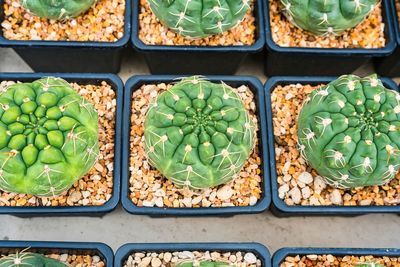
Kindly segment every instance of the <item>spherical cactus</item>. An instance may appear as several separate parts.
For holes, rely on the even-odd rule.
[[[298,120],[298,139],[300,151],[311,167],[315,169],[319,175],[323,176],[329,184],[341,188],[350,188],[384,184],[394,178],[400,166],[400,96],[397,92],[385,88],[375,74],[363,79],[353,75],[345,75],[313,92],[308,96],[301,110]]]
[[[284,13],[290,22],[300,28],[317,35],[335,34],[339,34],[358,25],[360,23],[373,11],[379,0],[281,0],[284,7]]]
[[[98,116],[93,106],[82,97],[63,79],[47,77],[30,83],[18,83],[10,86],[0,93],[0,189],[11,192],[24,193],[41,196],[51,196],[59,194],[70,188],[74,182],[86,174],[96,161],[99,153],[98,136]]]
[[[226,183],[234,178],[235,174],[240,170],[249,156],[254,146],[256,136],[255,125],[240,98],[231,87],[223,83],[219,84],[209,82],[202,78],[194,76],[195,77],[186,78],[158,96],[156,102],[152,104],[146,116],[144,127],[145,147],[149,162],[165,176],[179,186],[186,186],[193,189],[203,189]]]
[[[378,263],[372,262],[367,262],[365,263],[357,264],[356,267],[386,267],[383,265]]]
[[[67,265],[57,260],[45,257],[45,256],[39,254],[21,251],[11,255],[4,257],[0,259],[0,267],[67,267]]]
[[[29,12],[36,16],[51,19],[60,20],[72,18],[76,17],[86,12],[97,0],[20,0],[22,6]]]
[[[181,35],[193,38],[201,38],[216,34],[220,34],[234,27],[242,21],[249,7],[249,0],[167,0],[147,0],[154,14],[158,17],[160,21],[173,31]]]
[[[235,267],[235,265],[230,265],[229,263],[223,262],[204,261],[197,261],[187,260],[189,261],[184,261],[177,264],[176,267],[193,267],[197,266],[202,267]]]

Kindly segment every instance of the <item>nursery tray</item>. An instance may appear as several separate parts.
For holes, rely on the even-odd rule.
[[[391,22],[394,31],[396,43],[396,48],[393,53],[389,56],[382,58],[377,58],[374,63],[376,71],[381,75],[386,76],[392,77],[396,76],[400,76],[400,32],[399,19],[398,15],[395,1],[390,1],[390,5],[391,13],[392,17]]]
[[[29,248],[29,252],[34,252],[48,254],[56,253],[59,254],[67,253],[69,254],[92,255],[96,255],[100,257],[106,263],[104,267],[113,267],[114,261],[114,257],[112,249],[108,246],[102,243],[86,242],[53,242],[31,241],[0,241],[0,255],[5,253],[10,254],[14,254],[17,250],[20,251],[24,249]]]
[[[132,253],[139,252],[163,252],[186,251],[209,251],[228,252],[232,251],[251,252],[258,256],[258,257],[262,262],[262,267],[271,267],[271,257],[269,252],[267,248],[261,244],[257,243],[150,243],[146,244],[136,243],[132,243],[130,244],[126,244],[119,248],[116,253],[115,258],[115,267],[123,267],[125,262]]]
[[[113,179],[113,191],[112,196],[104,205],[98,206],[62,206],[54,207],[50,206],[22,207],[0,207],[0,214],[8,214],[20,217],[45,216],[58,216],[62,215],[77,216],[87,215],[88,216],[101,216],[115,209],[119,202],[120,196],[120,176],[121,146],[122,118],[123,84],[120,78],[113,74],[77,74],[47,73],[0,73],[0,81],[11,81],[30,82],[46,76],[60,77],[69,82],[75,82],[81,84],[99,84],[104,81],[111,85],[112,89],[116,91],[116,99],[117,103],[116,107],[115,126],[115,145]]]
[[[253,206],[218,207],[196,208],[179,208],[139,207],[135,205],[129,197],[130,193],[129,185],[130,173],[129,169],[130,159],[130,131],[131,125],[130,121],[131,113],[131,105],[132,93],[145,84],[156,83],[170,83],[181,77],[166,75],[155,75],[153,76],[147,75],[145,76],[134,76],[128,80],[125,86],[123,142],[122,171],[121,201],[124,209],[133,214],[149,215],[154,217],[167,216],[206,216],[210,215],[217,216],[228,216],[238,214],[245,214],[260,213],[268,209],[271,202],[270,190],[268,156],[267,149],[266,123],[264,98],[264,94],[261,82],[256,78],[248,76],[206,76],[211,81],[223,81],[227,84],[234,87],[242,85],[247,85],[254,94],[258,113],[259,129],[259,144],[262,161],[262,183],[263,197]]]
[[[139,53],[144,55],[147,64],[152,74],[208,74],[213,75],[220,74],[234,74],[248,54],[260,53],[264,46],[265,40],[262,6],[262,0],[256,0],[254,12],[257,27],[256,37],[256,41],[253,45],[233,46],[214,46],[158,45],[148,45],[142,42],[139,38],[139,25],[138,21],[140,8],[140,1],[134,1],[132,27],[132,34],[131,39],[134,49]]]
[[[365,256],[369,255],[383,257],[381,256],[394,257],[400,257],[400,249],[386,248],[388,249],[380,248],[320,248],[307,248],[296,247],[292,248],[282,248],[275,252],[272,258],[272,267],[280,267],[280,264],[284,261],[287,256],[306,255],[315,255],[330,254],[336,256],[344,256],[348,255],[361,256]]]
[[[271,211],[278,217],[311,215],[322,216],[352,216],[370,213],[400,213],[400,205],[396,206],[323,206],[324,205],[317,206],[287,205],[278,195],[278,190],[279,186],[277,182],[276,162],[275,157],[275,141],[273,127],[273,119],[271,99],[271,94],[278,84],[283,86],[297,83],[314,85],[327,84],[338,77],[300,77],[296,76],[278,77],[280,76],[268,79],[265,85],[265,98],[267,119],[268,137],[268,143],[270,163],[270,173],[272,196],[272,200]],[[398,87],[391,79],[385,78],[380,78],[385,86],[390,89],[398,91]]]
[[[382,15],[385,26],[384,32],[387,42],[385,47],[376,49],[354,48],[314,48],[292,47],[284,47],[280,46],[273,41],[270,26],[269,4],[267,0],[264,0],[264,18],[266,27],[265,31],[266,35],[266,44],[267,50],[265,64],[265,73],[267,76],[288,75],[330,75],[337,76],[346,73],[351,73],[372,58],[386,56],[390,54],[394,51],[396,44],[396,40],[392,22],[392,16],[390,0],[382,0]]]
[[[94,42],[86,41],[82,42],[76,41],[50,41],[34,40],[30,41],[20,40],[9,40],[4,38],[2,30],[0,28],[0,46],[9,47],[13,48],[18,55],[36,72],[67,72],[116,73],[120,70],[123,51],[129,41],[131,29],[131,0],[126,0],[124,27],[124,34],[122,38],[115,42]],[[4,19],[4,0],[0,0],[0,24]]]

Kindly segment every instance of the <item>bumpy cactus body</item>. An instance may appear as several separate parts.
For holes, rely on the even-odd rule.
[[[365,263],[357,264],[356,267],[386,267],[383,265],[378,263],[372,262],[367,262]]]
[[[223,83],[219,84],[209,82],[199,77],[191,77],[182,80],[170,89],[160,94],[147,113],[145,121],[145,147],[149,162],[165,176],[178,185],[196,189],[207,188],[222,184],[234,179],[235,175],[242,167],[249,156],[255,144],[255,125],[245,108],[242,101],[232,88]]]
[[[51,19],[60,20],[72,18],[76,17],[87,11],[97,0],[20,0],[23,7],[29,12],[36,16]]]
[[[87,173],[96,160],[99,152],[98,141],[98,116],[93,106],[82,97],[63,79],[47,77],[30,83],[18,83],[10,86],[0,93],[0,189],[11,192],[24,193],[41,196],[50,196],[59,194],[70,188],[74,182]]]
[[[196,267],[194,266],[203,267],[235,267],[235,265],[230,265],[229,263],[223,262],[204,261],[197,261],[197,262],[189,260],[190,261],[184,261],[177,264],[176,267]]]
[[[330,184],[340,188],[350,188],[384,184],[394,178],[400,166],[400,95],[396,92],[385,88],[375,74],[363,79],[353,75],[345,75],[311,93],[306,100],[298,118],[298,139],[300,151],[309,164]]]
[[[27,252],[20,252],[22,253],[18,253],[4,257],[0,259],[0,267],[67,267],[67,265],[59,261],[54,259],[48,258],[40,254],[33,253]]]
[[[284,12],[289,21],[298,27],[317,35],[335,34],[339,34],[356,26],[364,20],[376,6],[379,0],[280,0],[284,6]]]
[[[220,34],[236,26],[243,18],[249,8],[249,0],[163,0],[148,0],[148,1],[153,12],[160,20],[164,24],[173,31],[181,35],[194,38],[201,38],[216,34]]]

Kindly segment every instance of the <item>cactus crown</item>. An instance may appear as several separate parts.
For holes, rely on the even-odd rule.
[[[290,22],[300,28],[317,35],[339,34],[358,25],[360,23],[373,11],[379,0],[281,0],[284,7],[284,13]]]
[[[311,166],[333,186],[341,188],[350,188],[385,184],[394,178],[400,166],[400,93],[385,88],[375,74],[361,79],[354,75],[345,75],[313,92],[308,96],[301,110],[298,120],[298,140],[301,153]]]
[[[32,194],[42,196],[50,196],[59,194],[70,188],[74,182],[86,174],[96,161],[99,153],[98,138],[98,116],[93,106],[82,97],[65,81],[59,78],[46,77],[31,83],[19,83],[12,85],[0,92],[0,189],[11,192]]]
[[[244,17],[249,7],[250,0],[147,0],[154,14],[159,18],[162,23],[175,32],[186,37],[201,38],[216,34],[220,34],[236,26]]]
[[[21,5],[29,12],[36,16],[50,19],[61,20],[77,17],[87,11],[97,0],[20,0]]]
[[[67,265],[59,261],[54,259],[48,258],[40,254],[25,252],[25,250],[22,251],[8,256],[6,256],[0,259],[0,267],[67,267]]]
[[[383,265],[378,263],[372,262],[368,262],[364,263],[361,263],[356,265],[355,267],[386,267]]]
[[[233,179],[240,170],[249,156],[255,144],[256,128],[239,95],[229,86],[224,83],[216,84],[199,77],[186,78],[179,82],[167,91],[160,94],[150,108],[146,116],[144,127],[145,147],[149,162],[165,176],[180,186],[186,186],[193,189],[201,189],[223,184]]]
[[[183,261],[177,264],[176,267],[197,267],[195,266],[202,267],[235,267],[235,265],[230,265],[229,263],[223,262],[216,262],[204,260],[202,261],[197,261],[190,260],[186,261]]]

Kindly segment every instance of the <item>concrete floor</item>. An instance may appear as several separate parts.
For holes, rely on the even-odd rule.
[[[357,247],[395,247],[400,248],[400,217],[395,215],[368,215],[350,218],[334,217],[306,217],[276,218],[269,212],[257,215],[246,215],[227,218],[154,218],[130,215],[119,208],[115,211],[101,218],[71,217],[39,218],[23,219],[7,216],[0,216],[0,239],[28,240],[69,241],[97,241],[107,243],[115,250],[124,243],[133,242],[247,242],[251,241],[263,243],[273,252],[282,247],[289,246]],[[10,49],[0,49],[0,72],[31,72],[30,68]],[[134,74],[145,74],[149,72],[142,59],[133,59],[129,55],[124,62],[123,69],[120,75],[124,81]],[[266,78],[263,74],[263,68],[261,63],[255,59],[249,58],[237,74],[255,75],[264,82]],[[368,74],[372,69],[368,66],[364,66],[355,72],[361,75]]]

